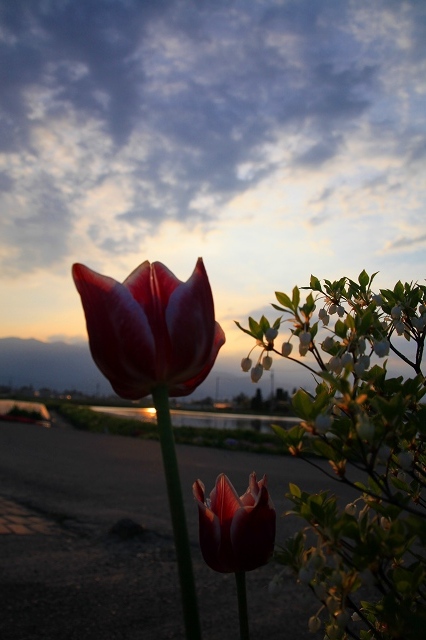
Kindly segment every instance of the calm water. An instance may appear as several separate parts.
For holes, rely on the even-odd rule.
[[[286,426],[298,420],[294,417],[247,415],[241,415],[230,413],[218,413],[197,411],[171,410],[171,414],[173,426],[178,427],[182,426],[199,427],[208,427],[220,429],[252,429],[264,433],[270,432],[270,427],[271,423]],[[136,419],[146,422],[155,423],[156,419],[155,409],[151,408],[132,408],[114,407],[92,406],[92,410],[129,418]]]

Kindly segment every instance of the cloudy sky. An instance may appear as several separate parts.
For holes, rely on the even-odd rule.
[[[75,260],[122,281],[143,259],[163,261],[182,281],[188,278],[199,255],[204,258],[214,292],[218,320],[228,334],[221,361],[238,364],[251,345],[232,323],[255,314],[275,299],[273,293],[308,284],[310,274],[331,279],[347,275],[355,279],[361,270],[379,271],[378,286],[424,278],[426,161],[426,3],[422,0],[228,0],[17,0],[0,4],[0,337],[78,340],[86,335],[80,302],[69,274]]]

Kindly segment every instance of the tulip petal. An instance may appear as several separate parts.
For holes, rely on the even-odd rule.
[[[126,398],[137,399],[149,394],[155,377],[155,368],[156,353],[154,338],[144,309],[137,304],[126,287],[111,278],[101,275],[82,265],[75,264],[72,271],[75,284],[80,294],[86,318],[90,349],[95,362],[119,395]]]
[[[202,370],[211,353],[212,344],[215,337],[214,303],[210,286],[203,262],[200,257],[192,274],[187,283],[181,283],[170,296],[166,311],[166,322],[172,348],[169,360],[168,378],[174,379],[178,382],[198,375]]]
[[[244,506],[254,506],[256,502],[256,499],[259,493],[259,485],[264,482],[262,480],[259,484],[256,479],[256,474],[253,472],[249,477],[249,486],[246,491],[244,495],[239,498]]]
[[[210,495],[211,505],[211,509],[217,516],[221,525],[225,522],[232,519],[236,511],[242,507],[241,502],[235,489],[226,475],[222,473],[218,477],[214,488]]]
[[[276,518],[276,513],[270,500],[266,485],[261,486],[255,506],[242,508],[236,513],[232,521],[230,532],[230,538],[237,570],[250,571],[267,563],[273,553],[275,540]]]
[[[198,479],[193,485],[193,493],[198,505],[199,513],[199,534],[200,546],[204,560],[208,566],[214,570],[223,572],[223,563],[220,557],[219,552],[221,545],[221,529],[219,520],[213,512],[205,503],[205,489],[203,483]]]
[[[219,324],[215,322],[215,335],[213,344],[210,355],[203,369],[195,376],[182,382],[171,384],[169,388],[169,397],[177,397],[189,395],[191,393],[203,382],[210,372],[216,360],[218,352],[225,342],[225,335]]]

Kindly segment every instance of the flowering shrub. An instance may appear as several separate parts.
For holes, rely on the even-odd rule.
[[[320,602],[319,611],[309,619],[309,628],[313,633],[323,627],[327,639],[414,640],[424,636],[426,623],[426,500],[424,494],[426,482],[426,406],[422,401],[426,392],[425,379],[421,369],[426,332],[426,287],[417,283],[397,283],[393,289],[371,290],[374,277],[363,271],[356,282],[345,277],[333,282],[312,276],[305,302],[301,303],[301,290],[296,286],[290,295],[277,292],[274,308],[283,314],[272,325],[264,316],[259,321],[249,318],[249,328],[239,327],[254,339],[262,351],[253,365],[250,355],[241,362],[244,371],[251,371],[252,380],[258,381],[264,370],[271,367],[273,354],[296,361],[313,373],[317,385],[313,393],[300,389],[293,397],[293,407],[302,422],[291,430],[273,427],[289,453],[306,461],[337,481],[356,490],[355,499],[345,506],[330,492],[308,493],[290,482],[288,496],[293,505],[290,512],[303,519],[306,525],[276,552],[277,561],[292,568],[301,582],[310,586]],[[404,363],[410,375],[390,376],[387,369],[389,356]],[[275,342],[284,322],[291,322],[290,334],[279,350]]]

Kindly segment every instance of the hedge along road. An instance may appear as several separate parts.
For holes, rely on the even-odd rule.
[[[159,443],[127,437],[98,434],[61,427],[45,428],[37,425],[2,422],[0,426],[0,494],[50,514],[59,514],[97,528],[110,528],[118,519],[129,518],[150,529],[166,534],[172,533]],[[289,481],[299,485],[302,490],[314,492],[329,488],[348,503],[355,495],[350,489],[331,479],[305,462],[286,456],[240,452],[177,444],[177,451],[191,543],[196,544],[198,535],[198,513],[192,494],[192,483],[199,478],[203,481],[209,494],[219,473],[226,473],[240,495],[246,490],[249,474],[254,470],[259,478],[266,472],[271,496],[277,511],[277,542],[282,541],[302,524],[297,518],[280,518],[281,514],[291,505],[285,498]],[[328,470],[328,463],[322,465]]]

